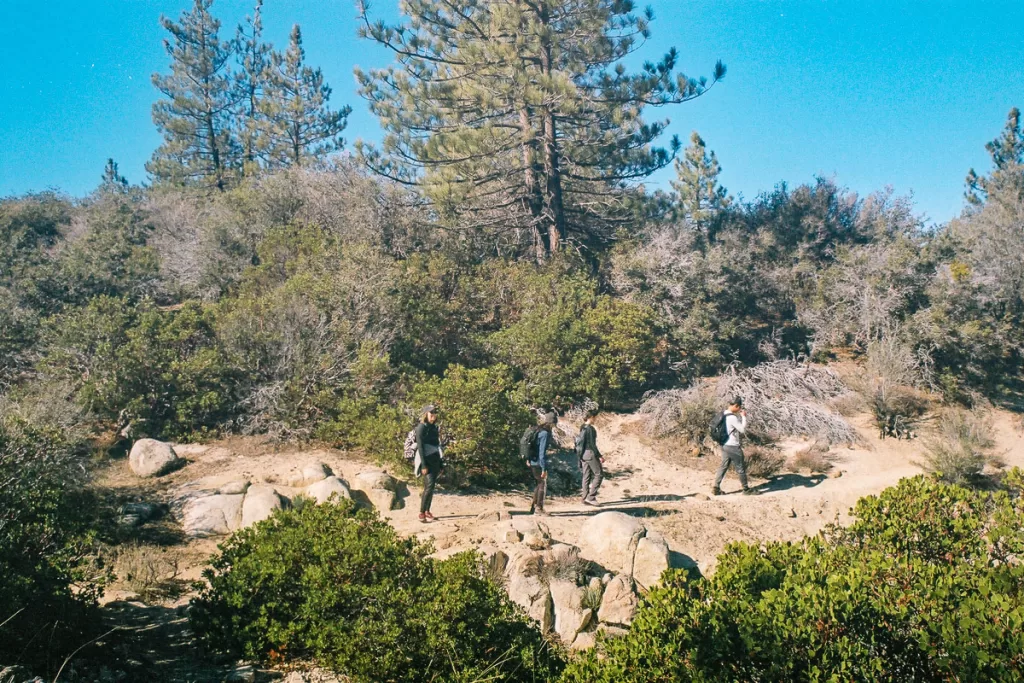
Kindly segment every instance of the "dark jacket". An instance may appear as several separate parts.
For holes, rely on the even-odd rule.
[[[585,424],[580,428],[584,433],[583,452],[585,456],[588,451],[598,458],[602,457],[596,443],[597,435],[596,429],[593,425]]]
[[[424,449],[425,446],[433,446],[432,453],[437,454],[439,447],[439,434],[437,425],[424,422],[420,422],[414,430],[417,452],[422,463],[427,455]]]

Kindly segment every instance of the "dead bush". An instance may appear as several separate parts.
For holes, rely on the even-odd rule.
[[[898,439],[912,439],[916,434],[918,422],[928,409],[928,400],[911,389],[903,387],[895,387],[888,390],[878,389],[872,399],[870,405],[875,423],[879,430],[879,439],[890,437]]]
[[[580,585],[591,569],[591,562],[581,557],[579,548],[571,547],[566,552],[555,555],[550,559],[544,562],[540,566],[539,576],[543,583],[548,584],[554,580],[564,580]]]
[[[774,478],[782,469],[786,462],[785,456],[777,449],[769,447],[755,445],[744,448],[744,455],[747,474],[753,477],[765,479]]]
[[[179,567],[177,561],[165,551],[153,546],[130,544],[116,548],[114,560],[114,570],[118,583],[126,589],[137,594],[144,600],[150,600],[175,594]]]
[[[960,409],[950,409],[943,412],[937,421],[934,434],[925,441],[927,452],[924,465],[926,469],[948,483],[968,485],[977,483],[988,459],[988,452],[994,444],[992,426],[987,416],[983,412]]]
[[[834,465],[827,444],[816,442],[815,443],[797,451],[794,455],[790,463],[790,468],[795,471],[808,470],[813,473],[818,474],[822,474],[831,470]]]

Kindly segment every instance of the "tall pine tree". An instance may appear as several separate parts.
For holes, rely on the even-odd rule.
[[[238,58],[238,68],[234,76],[235,99],[237,106],[235,113],[235,124],[242,155],[243,171],[247,174],[255,173],[266,160],[268,143],[266,134],[267,122],[264,112],[264,100],[273,62],[272,46],[263,41],[262,10],[263,0],[257,0],[252,16],[246,16],[246,23],[238,26],[233,48]]]
[[[669,150],[654,146],[668,121],[644,122],[644,108],[684,102],[704,93],[709,83],[676,74],[677,54],[673,48],[659,63],[645,63],[639,72],[629,73],[621,62],[642,47],[647,37],[651,12],[636,16],[631,0],[404,0],[401,6],[407,20],[397,27],[369,21],[364,6],[362,35],[394,51],[397,64],[383,70],[356,71],[362,92],[387,133],[381,147],[361,146],[360,153],[371,169],[405,183],[420,186],[440,214],[459,226],[507,236],[514,244],[524,232],[531,239],[538,261],[561,249],[570,234],[581,241],[606,235],[627,212],[629,191],[641,179],[670,163],[680,144],[673,137]],[[726,69],[718,63],[712,81],[722,78]]]
[[[300,166],[341,148],[344,143],[341,135],[346,125],[350,106],[333,112],[328,105],[332,89],[324,82],[321,70],[306,66],[300,26],[295,25],[291,33],[289,46],[284,55],[275,54],[261,109],[266,121],[267,154],[270,167]]]
[[[1015,107],[1009,111],[1006,124],[1001,135],[985,145],[995,167],[988,176],[979,176],[972,167],[969,172],[966,181],[968,189],[965,196],[969,203],[976,206],[984,203],[994,188],[1001,187],[1005,190],[1008,185],[1024,195],[1024,138],[1022,134],[1020,110]]]
[[[690,144],[684,152],[683,156],[675,161],[676,180],[670,182],[677,195],[677,214],[691,220],[697,227],[706,233],[710,221],[732,202],[725,188],[719,184],[718,179],[721,169],[714,152],[707,151],[705,142],[695,130],[691,135]]]
[[[239,164],[238,146],[232,128],[232,114],[234,99],[230,69],[232,51],[229,43],[222,43],[217,35],[221,24],[209,11],[213,0],[194,0],[193,10],[183,13],[179,24],[163,17],[160,22],[172,37],[163,42],[172,62],[169,75],[154,74],[153,83],[166,98],[153,104],[153,119],[165,140],[146,167],[157,181],[202,184],[225,190],[237,174]]]

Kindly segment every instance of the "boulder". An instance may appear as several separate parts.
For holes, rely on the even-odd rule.
[[[668,544],[662,536],[654,532],[650,532],[639,540],[634,558],[633,569],[633,577],[636,583],[644,590],[648,590],[658,583],[663,573],[670,565],[670,552]]]
[[[646,529],[640,520],[621,512],[603,512],[588,519],[581,527],[579,546],[584,557],[591,559],[612,572],[631,575],[634,555],[639,541],[646,533]]]
[[[509,550],[506,566],[506,573],[510,578],[517,575],[530,576],[535,576],[540,575],[544,562],[542,553],[531,550],[521,545],[518,545]]]
[[[628,634],[628,629],[604,623],[600,623],[597,629],[597,633],[603,634],[608,638],[621,637]]]
[[[246,493],[250,485],[250,481],[246,479],[242,479],[229,482],[221,486],[218,491],[219,493],[227,495],[242,494]]]
[[[636,613],[638,605],[638,599],[633,587],[633,583],[627,576],[617,575],[608,583],[604,593],[598,615],[599,622],[627,626],[631,623]]]
[[[385,512],[396,509],[398,501],[397,495],[393,490],[374,488],[372,489],[364,489],[363,492],[376,510],[381,512]]]
[[[352,499],[351,492],[347,484],[342,480],[333,475],[307,486],[304,492],[306,495],[320,503],[325,503],[333,497],[340,499]]]
[[[586,608],[583,603],[586,593],[586,589],[566,580],[556,579],[551,581],[549,585],[554,615],[554,629],[564,645],[570,645],[575,641],[577,634],[589,625],[592,615],[592,609]]]
[[[486,522],[492,522],[505,521],[510,519],[510,516],[508,512],[504,510],[488,510],[480,513],[477,517],[477,521]]]
[[[162,475],[182,465],[184,461],[175,452],[170,444],[151,439],[140,439],[133,444],[129,457],[129,465],[131,470],[140,477],[154,477]]]
[[[509,557],[505,552],[492,546],[481,546],[476,549],[483,559],[485,569],[489,575],[496,577],[503,575],[508,567]]]
[[[507,586],[509,598],[524,609],[529,617],[538,623],[542,632],[547,633],[552,630],[554,623],[554,617],[552,599],[549,590],[538,577],[515,574],[509,581]]]
[[[357,474],[353,486],[358,489],[366,491],[372,489],[381,489],[396,492],[398,487],[398,482],[390,475],[382,471],[368,471]]]
[[[247,527],[271,516],[275,510],[282,509],[284,502],[274,488],[264,485],[255,485],[250,487],[244,497],[241,523],[242,527]]]
[[[520,532],[513,528],[503,527],[499,527],[496,534],[496,540],[500,543],[508,543],[515,544],[520,542],[523,537]]]
[[[547,525],[530,517],[516,517],[511,520],[513,528],[522,535],[522,542],[530,548],[534,550],[543,550],[549,547],[551,543],[551,537]]]
[[[578,651],[592,649],[596,644],[596,636],[594,632],[583,632],[578,634],[576,638],[571,645],[571,649]]]
[[[240,664],[231,671],[224,679],[225,683],[229,682],[234,683],[253,683],[256,679],[256,668],[251,664]]]
[[[312,463],[306,465],[299,469],[292,470],[286,477],[286,482],[288,486],[295,488],[302,488],[314,483],[325,479],[331,475],[330,470],[322,463]]]
[[[187,536],[195,538],[222,535],[226,535],[239,528],[244,495],[239,494],[235,495],[226,495],[219,494],[194,498],[185,503],[182,514],[182,526]]]

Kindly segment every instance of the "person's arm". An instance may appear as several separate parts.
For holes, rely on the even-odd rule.
[[[425,459],[424,442],[424,434],[426,429],[426,425],[424,422],[420,422],[416,427],[414,431],[417,453],[422,463]]]
[[[746,417],[741,415],[731,413],[726,416],[726,424],[727,432],[730,437],[734,434],[744,434],[746,426]]]
[[[595,427],[591,426],[592,443],[594,452],[597,458],[603,462],[603,456],[600,451],[597,445],[597,432]]]
[[[546,451],[550,434],[546,429],[541,429],[537,434],[538,464],[542,471],[546,471]]]

